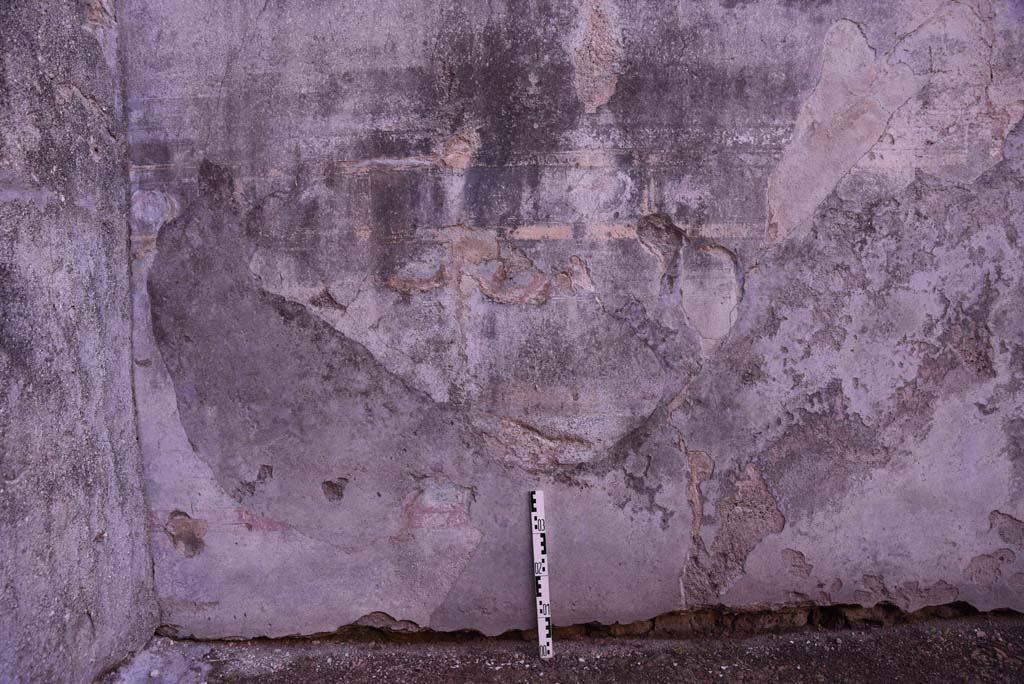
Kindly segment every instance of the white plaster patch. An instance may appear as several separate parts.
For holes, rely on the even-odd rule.
[[[826,36],[822,68],[818,83],[800,111],[793,137],[778,165],[769,178],[768,191],[769,216],[766,238],[769,243],[777,242],[808,227],[814,210],[828,195],[839,181],[883,134],[893,112],[919,90],[925,81],[904,64],[878,59],[857,24],[843,19],[833,25]]]

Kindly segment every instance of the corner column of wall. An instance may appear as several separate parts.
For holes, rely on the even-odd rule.
[[[0,260],[0,682],[88,682],[147,642],[158,620],[147,539],[131,381],[126,152],[115,3],[108,0],[90,2],[29,0],[0,4]]]

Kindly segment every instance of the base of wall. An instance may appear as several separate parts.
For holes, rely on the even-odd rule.
[[[848,604],[821,606],[793,606],[757,609],[739,609],[717,606],[685,611],[675,611],[631,623],[555,625],[554,640],[624,637],[631,638],[742,637],[812,628],[834,630],[886,627],[930,621],[981,616],[1024,618],[1024,614],[1008,609],[981,612],[966,602],[954,602],[907,612],[892,604],[880,603],[870,607]],[[492,638],[474,630],[440,631],[422,627],[411,621],[395,619],[385,613],[374,612],[334,632],[272,639],[237,639],[203,640],[182,636],[174,625],[161,625],[156,634],[178,640],[212,643],[223,641],[267,642],[336,639],[355,642],[378,641],[398,643],[430,643],[478,641],[536,641],[536,630],[510,630]]]

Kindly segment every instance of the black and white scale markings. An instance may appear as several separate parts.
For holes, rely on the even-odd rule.
[[[552,658],[552,623],[548,569],[547,532],[543,490],[531,491],[531,523],[535,584],[535,592],[538,628],[538,637],[541,659]]]

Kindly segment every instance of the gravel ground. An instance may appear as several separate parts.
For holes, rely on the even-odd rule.
[[[233,642],[189,642],[157,637],[131,661],[102,680],[106,684],[134,684],[164,682],[180,684],[225,683],[417,682],[450,684],[454,682],[535,682],[561,684],[612,682],[1024,682],[1024,617],[981,616],[858,630],[813,630],[739,638],[659,639],[590,638],[555,642],[555,659],[540,662],[535,644],[521,641],[487,639],[404,643],[386,640],[344,641],[338,639],[272,640]]]

